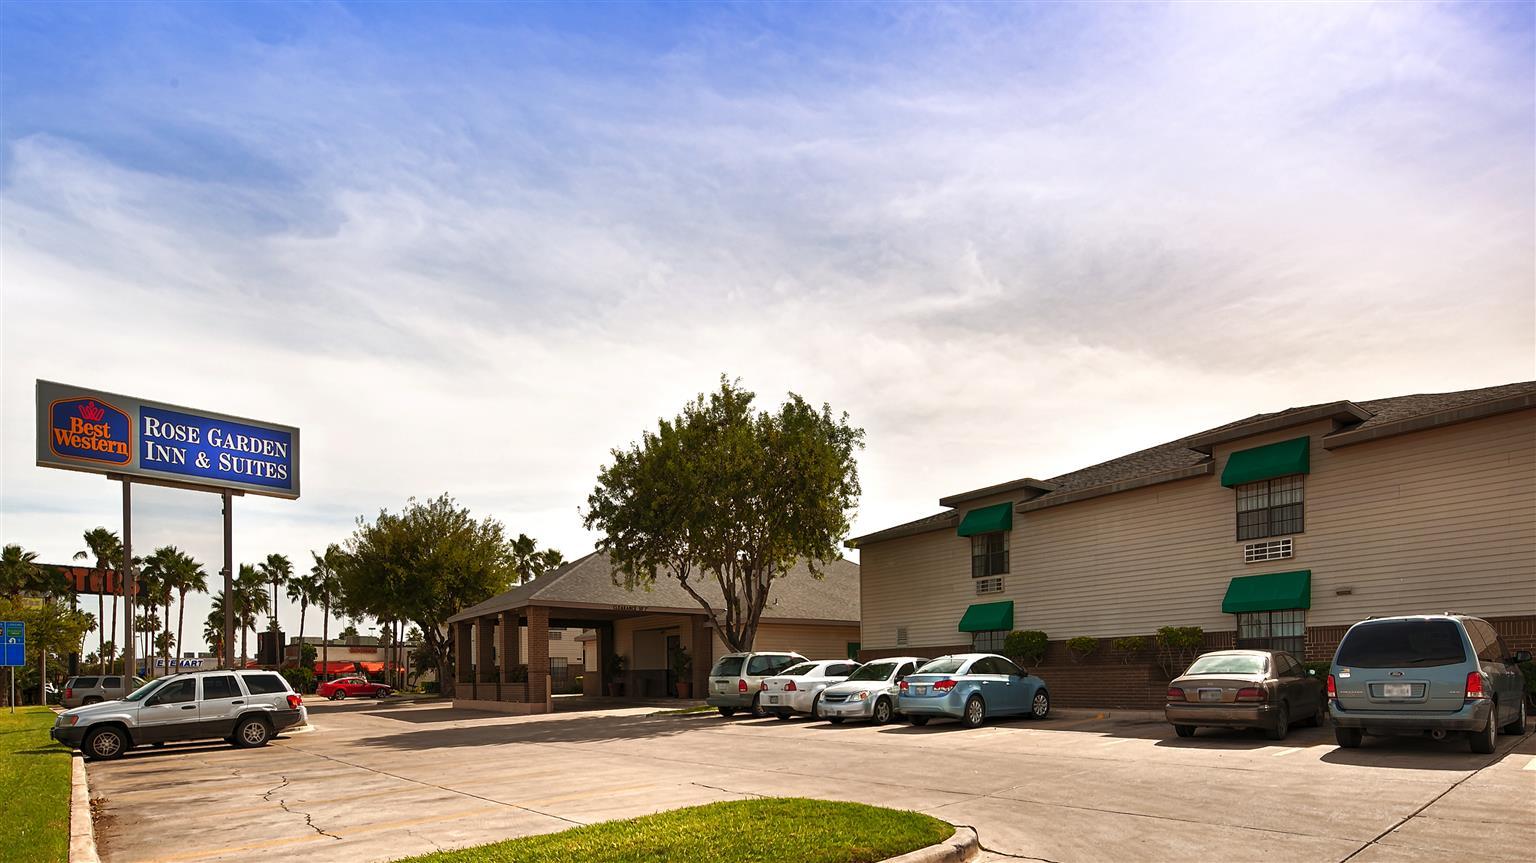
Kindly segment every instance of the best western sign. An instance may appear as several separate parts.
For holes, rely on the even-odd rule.
[[[286,498],[299,497],[299,430],[293,427],[241,418],[40,380],[37,384],[37,461],[38,465],[213,487]]]

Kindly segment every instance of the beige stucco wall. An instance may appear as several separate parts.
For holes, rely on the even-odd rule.
[[[548,654],[551,658],[563,657],[571,664],[583,663],[583,652],[581,643],[574,640],[583,630],[576,628],[566,628],[562,629],[550,628],[550,632],[561,632],[561,638],[548,640]],[[527,656],[527,627],[521,627],[519,636],[520,644],[520,655]]]
[[[896,627],[908,626],[910,647],[964,643],[955,627],[967,604],[1004,599],[1015,601],[1015,628],[1044,630],[1053,638],[1142,634],[1173,623],[1230,631],[1235,619],[1219,610],[1228,582],[1235,576],[1304,569],[1313,571],[1309,626],[1348,624],[1369,615],[1455,610],[1489,616],[1536,614],[1536,411],[1530,410],[1328,451],[1320,438],[1333,428],[1327,420],[1216,447],[1214,474],[1015,515],[1005,592],[977,598],[969,572],[969,544],[950,529],[861,547],[862,645],[869,650],[894,648]],[[1292,559],[1244,565],[1235,532],[1235,493],[1219,484],[1220,472],[1231,452],[1304,435],[1312,436],[1311,472],[1306,481],[1305,532],[1294,535],[1296,552]],[[967,502],[966,510],[994,501]]]
[[[858,625],[823,625],[772,623],[760,623],[752,649],[759,651],[787,650],[797,652],[809,659],[837,659],[847,656],[847,643],[859,641],[860,629]],[[716,657],[730,652],[718,636],[711,629]]]

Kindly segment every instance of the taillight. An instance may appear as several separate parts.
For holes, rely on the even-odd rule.
[[[1169,687],[1167,691],[1167,701],[1185,701],[1186,697],[1183,689],[1176,687]]]
[[[944,679],[932,683],[932,689],[936,692],[950,692],[955,686],[957,682],[952,679]]]
[[[740,693],[744,693],[748,692],[748,686],[745,680],[741,679],[739,682],[738,689]]]
[[[792,680],[787,682],[784,688],[784,691],[797,691],[796,684]]]
[[[908,691],[908,684],[906,680],[901,680],[898,685],[900,692],[904,693]]]
[[[1262,702],[1267,701],[1268,697],[1266,690],[1255,687],[1247,687],[1238,689],[1235,700],[1239,702]]]
[[[72,688],[66,688],[64,691],[64,698],[72,698]]]
[[[299,695],[293,694],[287,695],[287,702],[290,709],[298,709],[302,703],[302,699]]]
[[[1337,699],[1337,690],[1335,676],[1332,674],[1328,674],[1326,682],[1326,689],[1327,697],[1331,699]]]
[[[1468,673],[1465,686],[1465,698],[1469,700],[1484,699],[1488,697],[1484,687],[1483,676],[1480,672],[1475,671]]]

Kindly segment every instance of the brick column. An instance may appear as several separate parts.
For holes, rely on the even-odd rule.
[[[500,620],[501,677],[502,684],[512,683],[512,675],[516,666],[522,664],[519,630],[520,626],[520,614],[514,610],[501,613]]]
[[[713,665],[712,651],[713,643],[711,631],[705,626],[706,620],[703,616],[691,616],[691,638],[693,642],[692,655],[692,694],[694,699],[702,699],[706,697],[708,688],[708,674]]]
[[[496,616],[489,616],[476,619],[477,633],[477,663],[478,681],[485,683],[497,683],[495,643]]]
[[[460,621],[454,625],[455,649],[455,682],[468,684],[473,682],[472,665],[472,636],[469,621]]]
[[[527,633],[528,699],[531,703],[547,702],[544,696],[549,690],[549,613],[547,607],[530,606],[526,609]]]

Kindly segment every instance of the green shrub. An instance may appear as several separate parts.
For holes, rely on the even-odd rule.
[[[1527,699],[1532,705],[1536,705],[1536,662],[1526,662],[1520,664],[1520,668],[1524,676]]]
[[[528,680],[528,668],[526,664],[520,664],[513,667],[510,672],[508,680],[512,683],[526,683]]]
[[[1171,676],[1181,673],[1191,664],[1204,644],[1203,628],[1196,626],[1185,627],[1165,626],[1157,630],[1156,640],[1160,653],[1158,660],[1163,669]]]
[[[1331,662],[1304,662],[1303,665],[1306,670],[1315,672],[1317,679],[1325,682],[1330,671],[1331,667]]]
[[[1098,639],[1086,636],[1080,636],[1067,639],[1066,646],[1073,658],[1080,660],[1094,653],[1099,645]]]
[[[1113,649],[1120,654],[1122,662],[1129,664],[1133,657],[1140,655],[1147,648],[1147,639],[1142,636],[1130,636],[1114,639],[1111,644]]]
[[[420,685],[421,691],[426,694],[441,694],[441,684],[437,681],[432,681],[423,681]]]
[[[312,669],[299,667],[281,669],[281,673],[296,693],[311,694],[315,691],[315,675]]]
[[[1049,643],[1048,635],[1044,631],[1031,630],[1029,631],[1013,631],[1006,637],[1003,648],[1004,655],[1014,659],[1024,666],[1038,665],[1046,655]]]

